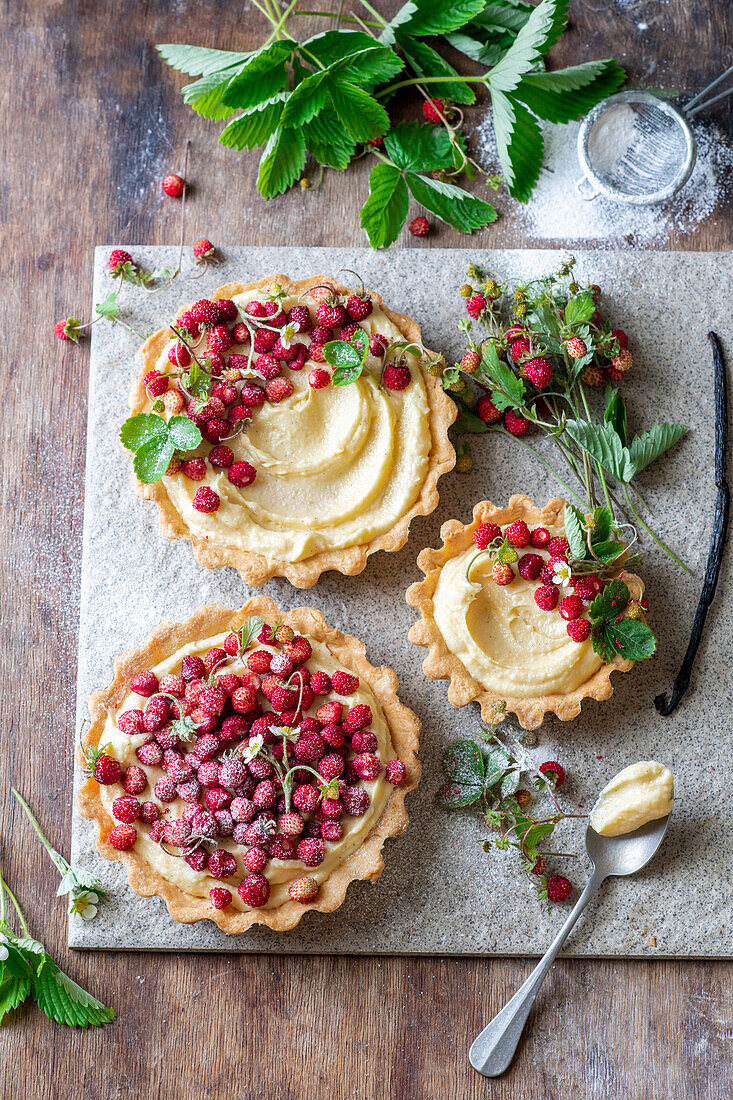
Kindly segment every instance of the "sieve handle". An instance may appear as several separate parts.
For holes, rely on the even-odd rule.
[[[586,176],[581,176],[576,182],[575,186],[581,198],[585,201],[592,201],[597,198],[600,192],[593,186]]]

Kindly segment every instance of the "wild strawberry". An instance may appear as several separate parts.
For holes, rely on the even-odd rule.
[[[162,181],[161,186],[163,190],[169,197],[176,198],[180,198],[183,193],[185,185],[184,179],[176,174],[172,173],[165,176]]]
[[[381,764],[377,756],[371,753],[361,753],[356,756],[352,762],[353,767],[359,777],[366,781],[371,781],[377,778],[381,771]]]
[[[215,849],[208,857],[206,866],[209,874],[213,877],[220,879],[224,879],[233,875],[237,869],[237,865],[236,858],[229,852],[224,849]]]
[[[155,374],[151,371],[148,376],[149,380],[146,385],[147,390],[150,396],[156,398],[161,396],[168,391],[169,383],[168,378],[162,375]]]
[[[337,798],[323,798],[318,814],[327,820],[335,820],[344,815],[344,807],[342,802]]]
[[[267,316],[267,312],[263,303],[257,300],[253,300],[245,306],[245,311],[249,316],[262,318]]]
[[[229,806],[232,800],[232,793],[221,787],[214,787],[207,790],[204,797],[204,801],[207,808],[213,813],[217,812]]]
[[[326,695],[330,693],[331,689],[331,681],[329,676],[323,670],[316,670],[311,674],[310,685],[315,695]]]
[[[202,431],[203,436],[210,442],[217,445],[221,440],[230,434],[231,427],[227,420],[218,417],[210,420],[205,423]]]
[[[410,222],[408,228],[410,233],[414,236],[419,238],[426,237],[430,232],[431,227],[426,217],[422,216],[418,216]]]
[[[550,383],[552,375],[552,368],[550,362],[543,356],[539,356],[525,362],[522,367],[522,374],[534,385],[538,388],[544,388]]]
[[[497,585],[504,586],[508,585],[513,582],[515,575],[510,565],[499,561],[495,561],[492,567],[492,578]]]
[[[585,367],[581,375],[581,381],[585,384],[591,386],[599,386],[604,384],[605,380],[604,372],[596,366],[591,364]]]
[[[168,775],[159,777],[154,786],[154,792],[155,796],[159,801],[167,803],[175,801],[177,794],[174,781]]]
[[[549,901],[554,902],[559,902],[563,901],[568,897],[572,890],[572,885],[568,879],[562,876],[553,875],[548,877],[547,884],[547,896]]]
[[[320,775],[327,781],[337,778],[343,775],[345,768],[345,762],[343,756],[339,753],[328,753],[318,762],[318,770]]]
[[[518,560],[518,571],[521,576],[528,580],[535,580],[539,577],[543,564],[543,560],[539,555],[533,554],[525,554]]]
[[[303,665],[312,655],[312,647],[309,641],[304,637],[297,635],[292,640],[283,642],[283,655],[287,657],[297,666]]]
[[[327,370],[320,369],[314,369],[309,373],[308,378],[309,384],[311,388],[318,389],[324,388],[330,385],[331,377]]]
[[[509,351],[512,359],[516,363],[531,354],[532,348],[530,340],[525,336],[520,336],[510,343]]]
[[[491,523],[482,523],[475,530],[473,536],[473,540],[476,546],[480,550],[484,550],[496,539],[501,537],[501,530],[498,525]]]
[[[361,296],[353,292],[348,298],[346,304],[346,310],[350,318],[356,322],[360,322],[373,313],[373,304],[370,298],[366,296]]]
[[[548,530],[543,527],[537,527],[530,532],[530,544],[535,548],[543,548],[547,546],[550,540],[550,535]]]
[[[144,801],[141,805],[140,816],[140,820],[146,823],[151,824],[160,818],[160,810],[156,803],[152,801]]]
[[[202,458],[197,457],[186,460],[182,462],[182,470],[185,476],[194,481],[201,481],[206,475],[206,461]]]
[[[235,386],[227,382],[219,382],[214,385],[211,395],[223,401],[225,405],[231,405],[236,401],[238,394]]]
[[[277,789],[274,784],[270,779],[266,779],[259,782],[252,796],[252,800],[257,807],[265,810],[270,809],[274,806],[278,796]]]
[[[332,687],[335,693],[344,696],[352,694],[359,688],[359,678],[342,670],[335,670],[331,677]]]
[[[377,333],[369,337],[369,353],[378,358],[382,358],[389,346],[389,341],[387,337],[381,334]]]
[[[404,783],[407,775],[405,765],[400,759],[394,759],[387,762],[386,769],[386,777],[388,781],[395,786],[399,786]]]
[[[370,730],[356,731],[352,736],[351,743],[352,750],[355,754],[366,753],[376,753],[378,748],[378,741],[376,735]]]
[[[177,796],[184,802],[192,805],[197,804],[201,795],[202,788],[200,782],[195,778],[191,778],[176,785]]]
[[[334,842],[338,842],[343,836],[343,827],[338,819],[330,818],[321,823],[321,836],[323,840]]]
[[[504,534],[510,544],[516,547],[523,548],[529,544],[530,538],[530,532],[526,523],[522,520],[517,520],[505,528]]]
[[[220,497],[216,492],[207,486],[200,486],[196,491],[192,502],[193,508],[202,513],[213,513],[218,509],[220,502]]]
[[[228,837],[233,835],[234,827],[234,822],[231,813],[226,808],[215,812],[214,816],[216,821],[217,835],[221,837]]]
[[[201,239],[196,241],[193,247],[193,254],[197,264],[198,265],[205,262],[213,257],[215,252],[215,247],[208,239]]]
[[[469,348],[465,351],[461,361],[461,368],[466,374],[473,375],[477,371],[481,364],[481,357],[478,351],[474,348]]]
[[[294,812],[284,813],[279,819],[278,828],[282,834],[289,837],[294,837],[300,835],[303,831],[305,824],[304,819],[298,814]]]
[[[212,328],[220,323],[221,319],[219,308],[213,301],[206,299],[200,299],[189,309],[189,315],[191,319],[196,325],[203,326],[208,329]]]
[[[617,339],[621,350],[626,350],[628,347],[628,337],[624,330],[616,329],[612,329],[611,335]]]
[[[567,632],[571,639],[577,643],[581,643],[587,640],[590,635],[591,627],[589,620],[582,618],[577,618],[567,623]]]
[[[316,733],[308,733],[300,735],[294,747],[295,758],[301,763],[308,764],[314,764],[324,756],[325,748],[322,738]]]
[[[323,702],[316,711],[316,719],[324,724],[337,723],[341,721],[343,710],[343,704],[336,701]]]
[[[383,374],[383,382],[386,388],[395,391],[403,391],[409,384],[411,380],[410,368],[406,365],[397,363],[393,363],[385,367]]]
[[[163,835],[164,841],[170,845],[176,847],[184,847],[189,840],[192,832],[191,827],[183,818],[178,818],[170,821],[165,824]]]
[[[362,816],[368,808],[371,800],[368,792],[363,787],[345,787],[341,789],[340,796],[345,808],[346,813],[352,816]]]
[[[276,332],[268,329],[259,329],[254,335],[252,345],[254,352],[258,354],[267,353],[271,352],[278,340],[278,336]]]
[[[220,468],[230,468],[234,461],[234,455],[232,449],[225,445],[219,445],[212,448],[208,456],[208,460],[212,466]]]
[[[226,352],[233,344],[233,340],[230,331],[226,324],[220,324],[211,328],[207,334],[207,349],[212,352]]]
[[[137,838],[137,832],[133,826],[126,824],[119,824],[110,831],[108,838],[110,844],[117,850],[124,851],[131,849],[135,843]]]
[[[132,691],[144,697],[149,697],[155,694],[159,689],[159,682],[157,676],[150,670],[146,670],[135,675],[130,682],[130,687]]]
[[[559,610],[560,614],[565,620],[570,621],[576,619],[582,614],[583,608],[583,601],[575,594],[564,598],[560,603]]]
[[[183,368],[187,367],[191,361],[191,356],[186,346],[181,341],[176,341],[170,345],[167,351],[167,355],[170,362],[176,366]]]
[[[238,823],[250,823],[257,814],[257,808],[250,798],[239,795],[233,799],[229,808],[233,820]]]
[[[160,745],[155,741],[150,741],[139,746],[136,751],[136,755],[141,764],[152,767],[160,765],[163,759],[163,751]]]
[[[553,584],[547,584],[536,589],[534,593],[534,598],[537,606],[544,610],[549,611],[553,610],[557,606],[559,595],[557,587]]]
[[[268,854],[262,846],[254,845],[243,854],[242,859],[245,868],[251,872],[258,873],[263,870],[269,860]]]
[[[445,104],[443,99],[437,98],[422,101],[422,112],[423,116],[427,121],[438,124],[445,122]]]
[[[504,415],[506,431],[515,436],[521,436],[527,433],[531,423],[525,418],[511,409],[507,409]]]
[[[585,343],[580,337],[576,336],[569,338],[565,346],[568,355],[575,359],[583,358],[587,353],[587,347]]]
[[[297,850],[297,858],[307,866],[314,867],[322,863],[324,856],[324,846],[322,840],[314,838],[305,838],[298,843]]]
[[[292,801],[295,808],[303,813],[312,812],[316,809],[320,798],[319,793],[317,788],[311,784],[307,783],[299,785],[294,791]]]
[[[134,262],[130,253],[122,249],[115,249],[110,254],[108,261],[108,268],[113,275],[117,275],[121,268],[126,264],[133,264]]]
[[[371,708],[366,704],[357,704],[351,707],[343,721],[344,730],[349,734],[366,728],[372,724],[373,718]]]
[[[265,312],[268,318],[268,323],[279,328],[283,327],[287,322],[287,316],[282,310],[278,301],[272,299],[264,301]]]
[[[246,781],[247,775],[245,764],[241,760],[233,759],[222,762],[220,766],[220,785],[232,791]]]
[[[278,403],[287,398],[294,392],[294,384],[288,379],[280,377],[268,381],[265,388],[265,392],[268,400],[272,403]]]
[[[213,907],[218,910],[222,910],[226,908],[231,904],[233,897],[232,893],[228,889],[221,887],[215,887],[210,890],[209,895],[210,900]]]
[[[316,879],[310,876],[304,876],[290,883],[288,890],[291,899],[303,905],[308,904],[315,900],[319,892],[320,886]]]
[[[562,785],[565,779],[565,772],[561,764],[555,761],[547,761],[539,766],[539,771],[545,775],[552,775],[555,777],[554,786],[558,787]]]
[[[260,874],[254,874],[250,875],[242,880],[238,887],[238,892],[241,899],[246,905],[252,908],[260,907],[266,904],[269,899],[270,893],[270,886],[267,878]]]
[[[147,787],[147,775],[143,769],[135,765],[130,765],[125,771],[122,777],[122,785],[127,794],[132,795],[136,795],[142,792]]]
[[[609,377],[613,380],[617,382],[621,380],[633,364],[633,358],[631,353],[626,349],[621,349],[617,355],[611,359],[611,365],[608,370]]]
[[[150,700],[146,707],[143,720],[145,728],[149,732],[155,732],[161,729],[169,719],[170,715],[170,709],[167,700],[157,696]]]
[[[466,302],[466,310],[473,319],[478,319],[485,308],[487,304],[487,300],[483,294],[477,293],[469,297]]]
[[[539,856],[531,869],[532,874],[540,876],[545,874],[547,867],[545,857]]]
[[[137,799],[129,795],[125,795],[115,799],[112,804],[112,815],[118,820],[127,824],[131,824],[140,817],[141,805]]]
[[[344,307],[338,303],[332,304],[323,302],[317,306],[316,315],[317,323],[319,327],[328,328],[338,328],[347,323],[348,315]]]
[[[567,556],[569,551],[569,544],[567,539],[563,536],[553,536],[547,544],[547,550],[550,556],[550,560],[567,560]]]
[[[144,717],[142,710],[133,709],[122,712],[117,719],[117,726],[120,731],[127,735],[132,736],[145,732]]]
[[[479,398],[476,408],[477,414],[484,423],[489,424],[495,423],[501,419],[501,413],[492,401],[490,396],[487,394]]]
[[[236,461],[228,469],[227,476],[231,483],[240,488],[246,487],[253,483],[257,476],[257,471],[251,464],[245,461]]]
[[[232,708],[241,714],[249,714],[257,707],[257,693],[251,686],[244,684],[234,691],[231,697]]]
[[[262,781],[272,776],[274,772],[273,766],[264,758],[259,757],[251,760],[247,766],[252,777],[256,780]],[[255,784],[252,788],[252,794],[253,794],[257,784]],[[282,750],[281,744],[274,747]]]
[[[202,679],[206,673],[206,669],[204,663],[201,658],[195,655],[187,655],[183,657],[181,665],[181,675],[184,681],[188,683],[196,679]]]

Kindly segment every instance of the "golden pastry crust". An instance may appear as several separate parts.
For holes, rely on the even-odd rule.
[[[566,501],[555,497],[541,510],[525,495],[513,495],[506,508],[499,508],[487,501],[476,504],[470,525],[451,519],[441,527],[442,548],[422,550],[417,559],[418,566],[425,574],[425,579],[411,585],[406,594],[407,603],[421,612],[421,619],[411,627],[408,636],[412,644],[427,647],[429,651],[423,662],[423,670],[428,679],[449,679],[448,699],[453,706],[462,707],[473,701],[480,703],[482,719],[488,723],[499,722],[494,706],[500,697],[494,692],[490,692],[471,675],[457,656],[449,650],[434,618],[433,598],[441,571],[446,562],[473,545],[473,533],[480,524],[491,522],[503,527],[521,518],[531,526],[562,525]],[[617,655],[612,662],[603,665],[583,684],[573,691],[530,698],[501,697],[525,729],[537,729],[549,711],[565,722],[578,716],[584,699],[606,700],[613,694],[612,673],[629,671],[634,663]],[[623,576],[634,598],[640,598],[644,590],[643,581],[632,573]]]
[[[395,751],[406,767],[406,782],[392,790],[382,813],[362,845],[326,878],[314,903],[303,905],[291,900],[276,908],[243,911],[214,909],[207,899],[187,894],[152,868],[134,849],[119,852],[107,840],[115,823],[101,801],[99,784],[91,778],[82,786],[77,800],[81,814],[98,822],[97,850],[106,858],[124,863],[131,888],[142,897],[162,896],[172,917],[183,924],[209,918],[228,934],[240,934],[256,923],[265,924],[275,931],[286,931],[296,926],[306,911],[332,912],[343,903],[349,882],[356,879],[375,881],[385,867],[381,851],[385,839],[401,834],[409,823],[404,796],[418,785],[421,769],[416,757],[419,744],[420,722],[416,715],[399,701],[397,675],[388,666],[373,667],[367,659],[365,646],[357,639],[328,626],[320,612],[305,606],[282,615],[273,601],[265,597],[253,597],[237,612],[216,603],[203,607],[183,623],[165,623],[156,628],[147,643],[116,658],[112,685],[91,695],[88,706],[92,722],[82,737],[83,749],[98,748],[109,710],[118,708],[128,694],[131,677],[165,659],[189,643],[240,627],[250,615],[259,615],[272,622],[281,620],[299,633],[324,643],[338,660],[369,684],[386,717]],[[83,765],[82,746],[77,751],[78,762]]]
[[[218,546],[211,541],[194,534],[177,511],[161,483],[146,484],[135,478],[138,496],[158,503],[161,532],[168,538],[183,538],[191,541],[195,559],[203,567],[233,566],[248,585],[260,585],[275,576],[285,577],[295,587],[308,588],[315,584],[322,572],[332,569],[349,576],[363,572],[369,555],[379,550],[390,552],[401,550],[407,540],[413,517],[432,514],[439,502],[437,484],[440,477],[455,466],[456,453],[448,437],[448,429],[457,417],[457,405],[444,393],[439,379],[426,374],[425,379],[428,403],[428,419],[431,441],[428,467],[419,497],[393,527],[364,544],[322,551],[302,561],[270,561],[249,550]],[[349,293],[348,289],[330,277],[320,276],[294,281],[282,274],[275,274],[250,284],[230,283],[213,291],[211,299],[228,298],[248,291],[266,289],[275,281],[290,293],[300,295],[310,288],[328,281],[339,293]],[[143,378],[155,365],[172,335],[167,327],[149,337],[142,348],[143,368],[132,386],[130,397],[132,414],[146,410],[148,399]],[[412,319],[386,308],[380,295],[370,291],[371,298],[409,342],[420,343],[421,329]],[[189,303],[179,311],[179,315],[190,307]]]

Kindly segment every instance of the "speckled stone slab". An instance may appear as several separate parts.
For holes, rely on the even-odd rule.
[[[640,479],[658,528],[696,571],[689,579],[649,544],[646,573],[659,655],[616,680],[612,701],[586,703],[581,717],[568,725],[549,718],[539,732],[538,759],[561,759],[569,775],[563,791],[570,803],[589,808],[598,790],[617,770],[641,758],[655,758],[673,767],[677,802],[668,836],[657,859],[639,877],[608,882],[571,937],[566,953],[581,956],[727,956],[733,954],[730,868],[733,862],[730,804],[733,592],[727,560],[689,694],[673,718],[659,718],[651,701],[670,686],[684,652],[704,570],[712,515],[713,408],[708,330],[718,330],[733,361],[730,291],[733,257],[719,254],[586,252],[579,255],[579,271],[604,289],[603,312],[629,331],[636,364],[624,388],[632,424],[681,418],[691,429],[683,444]],[[376,884],[352,883],[342,909],[331,915],[308,913],[295,931],[279,935],[255,929],[240,937],[227,937],[208,921],[188,926],[173,922],[160,899],[141,899],[129,888],[121,865],[102,860],[93,844],[94,824],[74,814],[73,858],[98,874],[111,894],[94,921],[70,925],[69,945],[80,948],[321,953],[541,954],[565,917],[565,905],[548,914],[518,871],[513,853],[484,853],[478,845],[485,831],[476,812],[439,810],[433,798],[441,782],[440,755],[451,742],[478,729],[478,707],[455,710],[447,702],[445,682],[430,682],[420,674],[423,654],[406,640],[415,613],[404,602],[404,590],[418,575],[415,559],[422,546],[437,544],[440,524],[452,516],[467,521],[475,501],[487,497],[499,503],[523,489],[540,504],[557,491],[542,465],[505,437],[473,439],[474,472],[443,478],[439,510],[413,522],[409,542],[399,554],[374,554],[363,574],[352,579],[328,573],[305,594],[280,580],[264,588],[284,609],[312,602],[331,623],[364,640],[371,662],[392,664],[400,678],[402,699],[422,717],[422,784],[408,799],[411,824],[404,836],[386,843],[386,869]],[[103,321],[93,329],[90,388],[79,664],[79,719],[91,690],[109,683],[113,657],[122,649],[142,642],[160,620],[183,618],[212,599],[238,608],[251,593],[232,569],[208,571],[194,563],[188,543],[161,538],[156,509],[132,492],[130,459],[116,442],[131,380],[139,369],[139,339]],[[223,263],[195,281],[189,260],[173,286],[156,296],[129,287],[127,320],[142,333],[158,329],[179,306],[234,278],[248,281],[281,271],[297,278],[351,267],[384,296],[386,303],[417,318],[427,344],[453,358],[460,352],[458,287],[472,258],[508,278],[540,275],[558,264],[554,251],[390,250],[236,248],[223,251]],[[587,875],[582,822],[559,828],[555,848],[578,853],[578,859],[553,859],[555,868],[582,885]],[[175,263],[175,248],[132,248],[136,259],[150,269]],[[109,247],[96,254],[95,303],[113,287],[105,265]]]

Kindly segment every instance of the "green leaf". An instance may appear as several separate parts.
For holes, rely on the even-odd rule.
[[[507,773],[502,780],[500,788],[500,797],[505,800],[511,799],[519,788],[521,777],[521,769],[515,768]]]
[[[385,150],[396,165],[402,169],[424,171],[451,167],[453,160],[453,150],[449,135],[445,128],[420,124],[416,122],[402,122],[393,127],[385,137]]]
[[[241,627],[238,632],[240,640],[240,646],[243,651],[247,649],[256,636],[258,636],[264,625],[264,619],[258,616],[250,616]]]
[[[324,356],[327,362],[336,368],[332,373],[331,384],[337,387],[349,384],[357,380],[361,376],[364,366],[369,345],[367,334],[361,329],[361,339],[358,331],[351,342],[341,341],[329,341],[324,346]]]
[[[628,587],[623,581],[616,579],[609,582],[600,594],[596,596],[590,605],[589,612],[591,619],[594,623],[605,623],[620,616],[627,606],[630,596]]]
[[[569,299],[565,308],[565,323],[570,326],[588,321],[593,317],[596,308],[594,299],[589,292],[585,291]]]
[[[303,127],[307,148],[318,162],[328,167],[343,170],[348,166],[355,152],[356,144],[345,132],[336,115],[330,108],[326,108]]]
[[[362,31],[350,30],[344,28],[337,30],[328,30],[313,36],[302,43],[302,51],[308,56],[312,54],[326,69],[333,64],[361,51],[373,48],[376,44],[374,39],[368,34]]]
[[[243,69],[232,81],[224,94],[224,102],[231,107],[245,109],[250,108],[273,96],[283,88],[287,80],[286,61],[290,59],[297,45],[293,39],[288,37],[271,42],[252,55]]]
[[[31,985],[30,978],[26,976],[15,976],[5,968],[0,977],[0,1024],[8,1013],[24,1002],[30,993]]]
[[[483,349],[482,358],[482,371],[494,388],[492,395],[492,402],[502,411],[507,408],[519,408],[523,406],[524,392],[524,384],[505,363],[499,360],[495,346],[491,343],[487,343]]]
[[[270,137],[279,123],[283,108],[283,104],[288,98],[288,93],[281,92],[238,116],[225,127],[220,136],[219,140],[224,146],[241,150],[245,148],[252,149],[265,143]]]
[[[135,474],[143,483],[151,484],[160,480],[164,474],[175,452],[175,447],[172,441],[166,436],[152,439],[145,443],[136,450],[133,466]]]
[[[491,430],[491,429],[480,417],[473,413],[463,409],[452,427],[457,434],[482,434]]]
[[[604,413],[604,423],[608,424],[616,433],[624,446],[628,445],[628,428],[626,408],[620,390],[609,387],[606,392],[606,405]]]
[[[656,640],[650,627],[644,621],[627,618],[623,618],[619,623],[611,623],[606,626],[606,638],[611,641],[621,656],[629,660],[635,661],[651,657],[656,649]]]
[[[95,304],[95,312],[102,317],[109,319],[115,319],[119,316],[120,310],[117,300],[117,291],[112,291],[101,303]]]
[[[189,451],[194,449],[202,443],[202,436],[198,427],[187,416],[177,415],[171,418],[168,425],[169,438],[177,451]]]
[[[620,556],[626,549],[625,544],[611,540],[607,540],[596,543],[593,543],[593,551],[596,557],[606,564],[610,563]]]
[[[481,13],[485,5],[484,0],[424,0],[414,0],[411,4],[404,6],[414,9],[400,23],[401,29],[409,34],[423,37],[444,35],[456,30]],[[403,7],[396,18],[400,18],[405,9]],[[392,26],[396,25],[393,19]]]
[[[406,182],[415,199],[443,221],[464,233],[468,233],[485,226],[497,219],[497,212],[491,205],[476,197],[454,184],[448,183],[426,176],[408,172],[406,176]]]
[[[404,61],[390,48],[386,46],[378,46],[372,42],[372,47],[354,54],[341,62],[335,68],[344,79],[357,83],[361,87],[369,87],[388,80],[404,69]]]
[[[194,83],[186,85],[180,90],[185,103],[201,116],[214,121],[220,121],[228,117],[232,114],[233,109],[224,102],[224,95],[229,84],[235,75],[241,70],[241,66],[235,69],[202,77]]]
[[[37,976],[32,979],[32,992],[37,1004],[50,1019],[73,1027],[83,1027],[111,1022],[115,1017],[114,1011],[108,1008],[86,991],[60,970],[47,954],[41,964]]]
[[[538,179],[543,160],[544,144],[541,131],[537,122],[524,105],[500,91],[492,89],[493,119],[499,159],[507,188],[512,197],[522,202],[527,202]]]
[[[569,435],[593,458],[616,479],[622,482],[627,482],[633,474],[633,469],[628,451],[610,424],[596,425],[584,420],[568,420],[565,425]]]
[[[129,418],[124,422],[120,430],[120,441],[125,448],[134,451],[146,443],[156,439],[163,439],[167,434],[167,428],[166,421],[160,416],[150,413],[142,413]]]
[[[604,506],[597,506],[593,511],[592,515],[595,526],[592,533],[591,540],[594,546],[596,542],[601,543],[609,539],[612,528],[613,517],[609,509]]]
[[[476,742],[468,740],[460,740],[451,746],[444,752],[442,761],[445,774],[450,781],[462,786],[476,784],[483,786],[485,777],[484,758],[480,747]]]
[[[163,58],[170,66],[191,76],[208,75],[241,66],[254,56],[252,52],[237,52],[186,45],[174,44],[161,44],[156,47]]]
[[[323,107],[326,103],[328,98],[329,82],[331,75],[328,69],[310,74],[297,86],[287,99],[282,113],[281,124],[288,127],[301,126],[311,120]]]
[[[511,765],[511,760],[509,755],[503,746],[494,743],[488,747],[485,765],[485,774],[484,785],[485,789],[492,787],[501,780]]]
[[[361,210],[360,224],[367,234],[372,248],[388,247],[397,237],[408,213],[409,199],[407,187],[398,168],[380,162],[371,171],[369,178],[369,197]]]
[[[458,77],[456,70],[430,46],[426,43],[411,37],[398,31],[396,35],[396,41],[403,53],[410,67],[418,77]],[[433,89],[440,88],[440,96],[460,104],[469,105],[475,103],[475,94],[469,85],[457,79],[455,83],[448,81],[432,85]]]
[[[629,479],[651,464],[658,457],[677,443],[685,433],[686,429],[684,425],[673,423],[656,424],[640,435],[634,437],[628,447],[628,451],[632,468]]]
[[[279,125],[268,140],[260,161],[257,184],[258,190],[263,197],[270,198],[287,190],[301,175],[305,164],[306,150],[303,134],[300,129],[284,129]]]
[[[587,556],[587,548],[583,517],[576,507],[568,504],[565,509],[565,516],[564,520],[565,532],[568,541],[571,554],[574,560],[581,561]]]
[[[484,2],[483,11],[473,18],[472,23],[486,32],[494,33],[505,30],[517,32],[525,25],[531,15],[534,6],[524,0],[493,0],[493,2]]]
[[[617,654],[617,650],[611,638],[607,637],[607,626],[602,624],[592,629],[591,638],[593,648],[596,653],[604,663],[610,663]]]
[[[447,40],[452,47],[472,60],[487,67],[493,68],[512,44],[514,35],[508,34],[499,39],[486,42],[462,33],[455,33],[447,36]]]
[[[599,102],[617,90],[625,79],[626,73],[613,59],[593,61],[565,69],[547,73],[529,73],[523,77],[515,91],[515,96],[540,118],[551,122],[564,123],[581,118]]]
[[[390,125],[389,117],[384,107],[379,103],[366,91],[347,81],[333,79],[328,86],[333,107],[349,135],[357,142],[366,142],[386,133]]]
[[[522,77],[540,63],[543,55],[556,43],[564,30],[568,19],[568,0],[541,0],[517,35],[513,44],[501,60],[488,75],[488,83],[493,96],[495,92],[510,92],[516,89]]]
[[[440,789],[437,796],[439,804],[448,809],[454,809],[466,807],[476,802],[481,796],[483,789],[481,784],[469,784],[462,786],[455,784],[449,784]]]
[[[526,848],[536,849],[537,845],[542,838],[552,833],[554,829],[554,824],[550,822],[540,822],[529,827],[524,834],[523,840]]]
[[[361,365],[362,361],[362,357],[357,350],[347,341],[334,340],[327,342],[324,346],[324,356],[329,365],[336,367],[356,367]]]

